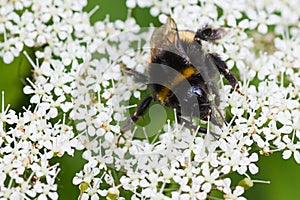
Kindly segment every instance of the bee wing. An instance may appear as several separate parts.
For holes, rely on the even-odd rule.
[[[219,126],[222,126],[223,122],[226,123],[225,119],[224,118],[219,109],[220,101],[220,95],[218,87],[218,82],[220,78],[220,73],[215,63],[210,54],[206,52],[203,50],[201,45],[195,41],[192,41],[186,50],[186,53],[189,58],[190,63],[193,65],[200,74],[204,81],[207,87],[207,91],[206,91],[209,95],[209,99],[211,106],[212,112],[211,119],[213,123]]]
[[[187,59],[188,61],[188,58],[182,45],[181,38],[180,40],[179,33],[176,23],[175,22],[170,16],[167,21],[167,23],[156,29],[155,30],[152,35],[150,44],[151,46],[151,52],[152,56],[154,56],[158,54],[162,51],[168,51],[181,56],[182,57]]]

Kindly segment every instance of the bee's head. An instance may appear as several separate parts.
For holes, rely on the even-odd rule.
[[[195,35],[194,40],[198,42],[199,43],[201,43],[201,40],[208,41],[214,41],[219,39],[223,37],[226,32],[225,30],[221,28],[217,29],[214,29],[206,25],[202,28],[198,29]]]

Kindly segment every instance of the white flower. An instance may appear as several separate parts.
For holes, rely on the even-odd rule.
[[[94,162],[93,165],[88,164],[84,165],[84,171],[82,171],[76,174],[76,175],[73,179],[73,184],[77,185],[83,182],[88,183],[86,184],[91,184],[92,180],[93,180],[94,176],[98,175],[100,172],[100,170],[96,168],[92,168],[96,166]]]
[[[205,182],[202,186],[201,189],[206,192],[210,192],[212,188],[212,184],[214,184],[214,182],[215,182],[218,177],[219,179],[219,171],[215,169],[213,172],[210,172],[209,166],[208,165],[204,165],[202,168],[202,172]]]
[[[224,199],[229,200],[245,200],[247,199],[241,196],[244,192],[244,188],[240,186],[236,186],[234,190],[232,192],[231,185],[231,180],[229,178],[225,178],[227,179],[224,179],[222,184],[223,186],[223,192],[225,193],[224,195]]]
[[[272,25],[277,23],[279,20],[279,16],[278,16],[274,14],[267,13],[266,11],[261,10],[257,10],[250,8],[249,7],[246,11],[247,16],[254,22],[255,22],[255,26],[250,28],[256,28],[257,25],[257,29],[259,33],[266,34],[268,31],[268,25]]]
[[[294,141],[290,139],[287,135],[284,135],[282,140],[286,143],[286,145],[285,143],[287,149],[283,151],[283,159],[289,159],[292,155],[293,153],[294,158],[297,163],[300,163],[300,154],[299,150],[300,148],[300,144],[299,142],[295,143],[294,142]]]

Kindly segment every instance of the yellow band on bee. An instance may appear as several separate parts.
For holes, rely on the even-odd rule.
[[[175,87],[177,85],[182,81],[189,78],[197,72],[195,68],[191,66],[188,66],[188,67],[182,70],[180,74],[179,72],[174,78],[171,84],[167,86],[163,86],[165,87],[160,91],[156,95],[158,99],[161,103],[164,103],[169,94],[170,90],[171,89]]]
[[[193,42],[195,35],[195,33],[191,31],[179,31],[178,34],[181,41],[189,43]]]

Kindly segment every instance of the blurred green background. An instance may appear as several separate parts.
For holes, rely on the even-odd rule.
[[[260,169],[259,173],[252,178],[262,180],[270,180],[272,184],[264,184],[258,183],[254,185],[254,187],[246,192],[246,198],[252,200],[256,199],[273,200],[278,200],[297,199],[300,195],[299,185],[300,175],[300,166],[292,159],[285,161],[281,158],[281,153],[276,153],[267,157],[261,156],[260,161],[257,163]],[[4,64],[0,59],[0,90],[5,92],[5,105],[10,104],[12,108],[18,111],[21,111],[23,106],[29,105],[29,98],[23,94],[23,88],[25,84],[28,84],[24,78],[31,76],[32,68],[22,53],[12,64],[8,65]],[[66,156],[53,159],[52,162],[59,162],[62,169],[60,173],[58,182],[60,199],[64,200],[77,199],[79,192],[78,187],[72,185],[72,179],[76,173],[81,169],[84,163],[81,157],[81,152],[76,152],[75,157]],[[104,19],[107,14],[109,14],[111,20],[121,19],[125,19],[127,15],[127,9],[124,0],[108,0],[94,1],[90,0],[88,5],[84,10],[89,11],[97,4],[101,6],[92,17],[92,22]],[[160,26],[158,20],[149,15],[148,9],[135,8],[132,12],[132,15],[137,19],[137,23],[145,27],[152,23],[156,26]],[[26,50],[33,59],[33,50],[27,49]],[[242,177],[235,176],[235,181],[238,182]]]

